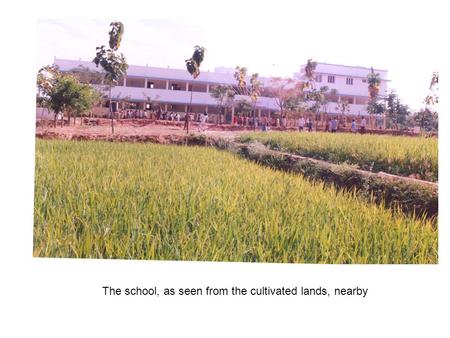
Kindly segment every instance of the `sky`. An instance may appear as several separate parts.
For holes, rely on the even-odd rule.
[[[120,51],[124,53],[129,64],[185,69],[184,60],[192,55],[194,45],[204,46],[207,50],[202,69],[213,71],[215,67],[234,67],[238,65],[247,67],[250,72],[257,72],[262,76],[275,76],[292,77],[309,58],[322,62],[388,69],[389,88],[395,89],[401,99],[413,109],[419,109],[427,93],[432,72],[438,70],[443,58],[437,17],[441,12],[436,1],[418,2],[392,2],[381,0],[374,2],[354,1],[344,1],[298,2],[280,0],[276,2],[227,2],[227,6],[213,6],[209,1],[194,9],[182,2],[172,9],[163,5],[159,10],[137,12],[148,18],[135,18],[128,15],[96,19],[81,17],[64,17],[38,20],[37,49],[37,68],[53,62],[54,57],[72,59],[93,60],[96,46],[108,43],[109,22],[118,20],[124,23],[125,31]]]

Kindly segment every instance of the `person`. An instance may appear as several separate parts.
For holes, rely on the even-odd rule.
[[[63,116],[64,115],[60,112],[58,112],[56,118],[57,122],[56,120],[56,127],[58,124],[58,122],[61,126],[62,128],[64,123]]]
[[[353,119],[351,125],[351,130],[354,134],[357,130],[357,128],[355,119]]]
[[[328,117],[326,120],[325,126],[325,130],[323,131],[327,132],[331,130],[330,124],[330,120]]]
[[[336,133],[338,128],[338,122],[336,117],[335,116],[331,122],[331,131],[332,133]]]
[[[362,134],[365,133],[366,129],[366,120],[364,116],[361,121],[360,128],[360,130]]]
[[[201,113],[200,120],[200,122],[198,127],[198,131],[200,132],[204,132],[205,130],[205,126],[208,116],[208,115],[205,111],[202,115]]]
[[[286,116],[282,116],[281,121],[281,127],[284,129],[288,128],[287,127],[287,120]]]
[[[300,132],[304,130],[305,124],[305,120],[303,116],[301,116],[298,120],[298,127]]]
[[[184,125],[183,130],[187,130],[187,133],[189,133],[189,126],[191,117],[189,113],[186,113],[185,116],[184,121],[185,121]]]
[[[312,122],[311,118],[308,117],[307,122],[307,124],[308,132],[312,132]]]

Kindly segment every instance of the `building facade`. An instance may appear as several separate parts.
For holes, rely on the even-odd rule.
[[[325,108],[326,112],[330,114],[336,113],[337,104],[338,100],[346,100],[349,104],[349,114],[354,115],[367,115],[367,105],[369,101],[367,75],[371,72],[371,68],[323,63],[317,63],[315,71],[315,83],[316,89],[326,85],[330,90],[335,89],[338,95],[327,95],[329,103]],[[373,69],[374,73],[379,73],[381,81],[379,95],[383,97],[386,93],[388,84],[387,70]],[[300,81],[305,81],[305,65],[302,65],[299,73],[294,73],[294,78]]]
[[[113,108],[120,109],[120,102],[126,101],[133,103],[135,109],[144,110],[152,108],[156,104],[164,111],[170,111],[184,113],[188,111],[190,103],[192,103],[191,111],[198,113],[206,112],[212,115],[219,114],[219,105],[216,99],[211,96],[211,90],[218,85],[229,85],[236,88],[236,81],[233,68],[217,67],[213,72],[204,71],[194,80],[185,69],[178,69],[129,65],[126,77],[121,80],[118,85],[112,88]],[[337,91],[337,96],[330,96],[328,105],[324,107],[327,113],[335,115],[338,100],[346,100],[349,104],[349,114],[358,115],[366,115],[368,102],[367,75],[371,70],[368,68],[318,63],[316,69],[316,87],[326,86]],[[58,66],[61,71],[72,71],[81,67],[94,71],[100,71],[93,62],[77,60],[55,59],[54,64]],[[279,110],[276,100],[270,97],[260,96],[256,104],[257,116],[269,116]],[[385,93],[387,86],[387,70],[373,70],[381,75],[381,85],[380,94]],[[93,112],[98,115],[107,114],[110,108],[105,107],[96,107]],[[294,73],[294,79],[298,81],[304,81],[304,66],[302,66],[299,73]],[[230,122],[233,118],[235,108],[231,105],[226,116],[226,121]],[[259,79],[264,87],[270,86],[271,78],[267,77],[260,77]],[[241,100],[251,101],[248,96],[236,95],[234,102]]]

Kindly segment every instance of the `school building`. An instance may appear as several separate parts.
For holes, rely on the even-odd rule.
[[[126,77],[121,80],[118,85],[112,88],[113,109],[121,109],[120,104],[125,98],[127,102],[132,102],[136,110],[145,110],[156,104],[166,111],[178,112],[182,114],[188,111],[189,105],[192,99],[191,112],[201,113],[206,112],[211,116],[219,113],[219,105],[216,99],[211,96],[211,91],[214,86],[223,85],[238,86],[234,77],[235,68],[218,67],[211,71],[203,69],[200,75],[195,79],[184,69],[129,65]],[[349,115],[358,116],[367,115],[367,104],[369,100],[367,81],[367,75],[371,70],[370,68],[322,63],[317,63],[315,83],[316,87],[326,86],[337,91],[337,95],[328,97],[329,103],[322,109],[329,114],[337,114],[336,108],[338,100],[346,100],[349,104]],[[55,58],[54,64],[58,66],[61,71],[70,71],[82,67],[95,71],[102,71],[93,62],[79,60],[59,59]],[[258,98],[256,105],[256,116],[273,116],[279,109],[274,98],[267,97],[263,95]],[[381,79],[380,96],[386,92],[388,80],[386,70],[374,69],[375,73],[380,73]],[[304,70],[305,66],[301,66],[299,72],[293,73],[293,78],[298,81],[305,81]],[[93,112],[97,115],[108,115],[109,108],[105,107],[96,107]],[[235,113],[235,109],[233,105],[227,112],[225,122],[231,122]],[[264,87],[270,86],[271,77],[258,77]],[[234,102],[241,100],[251,101],[248,96],[235,95]]]

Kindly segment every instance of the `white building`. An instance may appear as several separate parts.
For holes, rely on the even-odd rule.
[[[337,97],[329,97],[330,102],[326,108],[327,113],[336,113],[337,99],[346,100],[349,104],[350,115],[367,115],[367,105],[369,101],[367,75],[371,72],[371,68],[323,63],[317,63],[315,71],[315,81],[316,89],[326,85],[330,90],[333,89],[337,90]],[[379,95],[383,97],[386,93],[388,80],[387,77],[387,70],[373,69],[374,73],[379,73],[381,79]],[[299,73],[294,73],[294,78],[305,82],[305,65],[302,65]]]
[[[192,93],[192,112],[214,114],[218,113],[218,103],[209,93],[215,85],[226,84],[236,87],[236,81],[234,77],[234,68],[219,67],[213,72],[202,70],[201,74],[194,80],[185,69],[178,69],[129,65],[126,77],[120,81],[119,85],[112,88],[112,97],[115,102],[125,98],[134,103],[138,109],[148,109],[150,100],[154,103],[158,103],[163,109],[182,113],[187,112]],[[322,63],[318,63],[316,69],[316,87],[327,86],[331,89],[337,89],[339,97],[329,97],[330,102],[326,108],[327,113],[336,113],[336,103],[339,98],[346,100],[350,103],[350,114],[367,114],[367,103],[369,99],[366,78],[371,68],[345,66]],[[77,60],[55,59],[54,64],[58,66],[61,71],[70,71],[81,66],[94,71],[102,71],[93,62]],[[256,106],[258,116],[268,116],[279,109],[274,98],[261,96],[258,100]],[[387,81],[387,71],[374,69],[375,73],[380,73],[382,79],[381,84],[380,95],[386,91]],[[294,73],[294,79],[304,81],[304,65],[298,73]],[[271,79],[267,77],[260,77],[263,86],[269,86]],[[96,108],[96,113],[107,114],[109,108]],[[227,122],[231,120],[234,113],[233,106],[226,118]],[[244,99],[249,101],[249,97],[236,95],[235,102]]]

